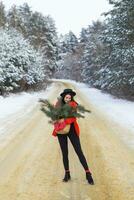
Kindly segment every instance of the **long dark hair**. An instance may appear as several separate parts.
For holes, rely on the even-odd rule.
[[[67,94],[64,95],[57,98],[58,100],[56,104],[57,108],[58,107],[65,105],[66,103],[64,100],[64,98]],[[71,101],[74,101],[78,106],[78,104],[74,99],[73,95],[69,94],[71,97]]]
[[[66,102],[65,103],[64,99],[67,94],[66,94],[62,96],[61,99],[61,106],[65,104]],[[71,97],[71,101],[74,101],[78,106],[78,103],[74,100],[74,96],[70,94],[69,94]]]

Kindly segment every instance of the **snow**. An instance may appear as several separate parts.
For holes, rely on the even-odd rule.
[[[29,93],[23,92],[16,94],[10,94],[10,96],[6,97],[4,97],[0,96],[0,141],[2,141],[1,145],[5,145],[14,135],[14,130],[13,132],[14,126],[18,126],[21,123],[23,123],[23,119],[28,120],[31,112],[38,104],[39,97],[40,98],[47,98],[49,91],[52,89],[53,85],[49,86],[48,86],[45,91],[43,90],[39,92],[31,92]],[[9,129],[10,126],[10,131]]]
[[[119,123],[123,125],[125,125],[129,128],[133,129],[134,131],[134,102],[131,102],[126,100],[118,99],[116,98],[111,95],[103,93],[99,90],[94,88],[87,88],[84,86],[82,87],[81,85],[81,88],[88,97],[90,99],[91,103],[97,106],[101,109],[112,118]]]
[[[31,102],[31,104],[32,104],[36,96],[35,94],[31,94],[23,92],[23,93],[18,94],[20,95],[15,95],[13,94],[6,98],[0,97],[0,111],[1,109],[0,115],[0,119],[7,117],[10,115],[20,111],[24,109],[23,108],[27,107],[28,108],[27,106],[29,106],[29,102]],[[29,111],[27,110],[26,110],[27,112]]]
[[[48,87],[46,91],[26,93],[27,92],[23,92],[18,94],[12,94],[8,97],[0,97],[0,121],[3,118],[8,117],[8,116],[18,112],[22,112],[23,110],[26,113],[30,112],[37,104],[39,98],[43,97],[45,94],[45,98],[50,88]],[[24,108],[28,108],[26,109],[24,110]]]

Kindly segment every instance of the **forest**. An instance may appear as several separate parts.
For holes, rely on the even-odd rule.
[[[3,3],[4,2],[0,2],[0,95],[6,95],[12,92],[15,93],[24,91],[45,89],[48,83],[48,79],[55,78],[61,78],[73,80],[86,83],[90,87],[97,88],[104,92],[110,93],[116,97],[132,100],[134,99],[134,0],[109,0],[109,4],[112,4],[112,9],[106,13],[102,13],[104,16],[104,21],[95,21],[86,28],[82,28],[78,39],[72,31],[70,31],[64,35],[57,33],[56,25],[54,19],[48,15],[45,16],[41,13],[32,10],[28,4],[26,3],[20,6],[13,5],[7,12]]]

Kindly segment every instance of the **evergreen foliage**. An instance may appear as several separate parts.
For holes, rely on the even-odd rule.
[[[43,58],[40,52],[35,50],[29,43],[28,41],[23,38],[22,34],[21,34],[17,31],[14,29],[10,30],[6,29],[0,29],[0,89],[1,93],[19,90],[19,91],[23,89],[23,87],[30,86],[38,83],[43,81],[45,77],[42,63]]]
[[[3,3],[4,2],[0,2],[0,27],[5,27],[6,23],[6,19],[7,21],[6,16],[5,7]]]
[[[104,13],[105,19],[103,22],[98,21],[94,22],[86,28],[82,28],[80,35],[79,41],[77,45],[74,44],[73,51],[70,44],[69,34],[60,38],[59,46],[59,50],[61,59],[58,63],[60,65],[58,74],[55,75],[59,78],[73,79],[77,81],[81,81],[87,83],[91,87],[95,87],[119,97],[124,98],[130,99],[134,100],[134,0],[109,0],[109,2],[112,6],[110,11],[108,13]]]
[[[49,16],[43,16],[40,12],[32,11],[27,2],[19,6],[13,5],[9,10],[5,11],[3,2],[0,2],[0,95],[8,92],[15,91],[15,92],[29,89],[43,88],[46,83],[46,78],[50,78],[57,69],[58,50],[57,45],[57,34],[54,20]]]
[[[74,108],[69,105],[70,104],[65,104],[61,106],[56,107],[53,105],[47,100],[41,100],[39,101],[43,103],[42,105],[41,110],[41,111],[46,114],[47,117],[51,118],[52,121],[56,121],[63,118],[65,119],[66,118],[76,117],[79,118],[84,118],[84,117],[83,113],[88,112],[88,113],[92,112],[84,108],[84,106],[78,105],[77,108]]]
[[[80,42],[83,46],[83,53],[81,61],[82,67],[82,75],[84,82],[89,84],[91,86],[96,87],[104,91],[110,92],[112,94],[119,97],[130,99],[134,99],[134,19],[134,0],[119,0],[121,1],[116,0],[112,1],[108,1],[114,6],[108,13],[105,13],[105,21],[102,23],[98,23],[96,22],[89,26],[86,31],[82,31]]]

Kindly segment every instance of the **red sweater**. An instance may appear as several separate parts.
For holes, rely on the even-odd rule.
[[[63,129],[67,123],[68,124],[74,123],[75,131],[78,136],[79,136],[80,132],[79,126],[77,122],[77,119],[74,117],[70,118],[66,118],[63,125],[64,126]],[[70,103],[69,101],[69,105],[75,108],[77,107],[77,103],[75,101],[71,101]],[[57,128],[56,125],[53,131],[52,134],[54,136],[58,135],[57,134]]]

